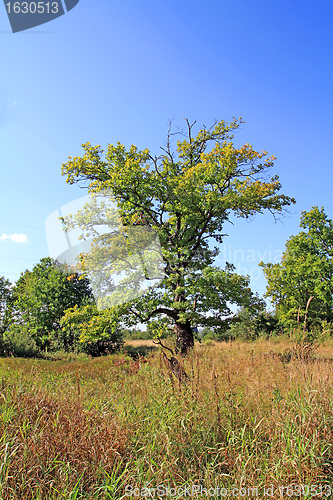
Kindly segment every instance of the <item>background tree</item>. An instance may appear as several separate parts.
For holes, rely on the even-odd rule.
[[[281,330],[281,326],[276,315],[272,312],[266,311],[264,307],[260,311],[254,312],[245,307],[241,307],[237,312],[233,318],[229,330],[225,333],[225,338],[240,339],[251,341],[261,337],[269,338],[272,335],[279,333]]]
[[[192,325],[220,324],[226,316],[230,315],[229,302],[252,307],[257,301],[248,287],[247,279],[234,274],[230,266],[224,270],[212,265],[220,250],[209,247],[209,240],[221,243],[224,237],[223,230],[232,215],[248,218],[267,209],[274,214],[281,213],[282,209],[295,201],[291,198],[279,193],[281,186],[277,176],[267,179],[267,173],[273,165],[274,157],[267,157],[267,152],[257,152],[248,143],[237,149],[232,141],[232,133],[243,121],[235,120],[229,124],[223,121],[215,122],[209,129],[204,128],[193,137],[193,125],[186,119],[187,131],[178,133],[181,138],[173,150],[172,141],[175,135],[169,130],[166,143],[160,156],[153,156],[148,149],[140,151],[133,145],[128,150],[121,144],[109,145],[105,156],[100,146],[83,145],[84,153],[82,157],[71,158],[62,168],[62,173],[67,176],[67,183],[88,182],[90,193],[111,189],[116,199],[123,225],[145,225],[157,232],[161,244],[166,276],[157,286],[135,301],[129,302],[123,318],[129,326],[138,322],[145,323],[156,317],[166,317],[174,329],[178,343],[184,355],[193,343]]]
[[[0,355],[3,355],[5,350],[4,344],[3,337],[5,333],[8,329],[11,323],[12,314],[11,313],[12,290],[12,286],[9,280],[2,276],[0,276]]]
[[[18,326],[25,325],[38,347],[42,349],[49,346],[52,339],[57,338],[60,328],[60,322],[65,310],[76,305],[80,305],[85,301],[93,301],[92,294],[88,280],[77,274],[67,270],[61,265],[52,259],[48,257],[42,259],[31,271],[27,270],[22,273],[13,290],[13,302],[16,313],[16,322]]]
[[[333,221],[327,217],[323,208],[313,207],[309,212],[301,212],[300,227],[306,231],[301,231],[298,235],[290,237],[286,244],[286,248],[280,264],[260,263],[268,282],[266,297],[270,297],[276,308],[279,318],[289,327],[295,326],[299,311],[301,321],[304,321],[306,308],[310,297],[314,297],[309,304],[306,327],[310,329],[319,325],[324,321],[331,323],[333,319]]]
[[[111,313],[108,309],[100,311],[99,312],[95,304],[87,304],[80,307],[75,306],[66,310],[60,322],[62,328],[61,329],[63,333],[62,338],[68,340],[64,345],[65,349],[70,350],[74,347],[77,352],[84,352],[93,356],[98,356],[102,354],[108,354],[118,351],[123,345],[123,334],[120,325],[122,319]]]

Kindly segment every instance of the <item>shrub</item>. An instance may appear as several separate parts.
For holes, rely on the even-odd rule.
[[[201,340],[205,342],[211,340],[217,340],[216,335],[212,330],[207,327],[204,327],[202,334]]]
[[[230,337],[248,341],[252,341],[259,337],[264,337],[268,338],[272,336],[281,333],[283,329],[276,315],[271,312],[261,311],[258,313],[252,313],[248,308],[240,308],[237,312],[233,319],[230,327],[226,334]]]
[[[5,353],[18,357],[24,357],[28,358],[35,357],[40,357],[40,351],[31,333],[28,328],[24,325],[21,326],[17,325],[13,325],[4,335],[4,347]]]
[[[123,344],[123,332],[121,328],[119,317],[112,311],[107,309],[98,312],[96,304],[87,304],[80,307],[76,306],[67,310],[63,316],[60,323],[62,328],[58,330],[58,345],[68,351],[82,352],[93,356],[98,356],[102,354],[109,354],[120,350]]]
[[[149,340],[153,338],[154,334],[147,329],[146,331],[139,330],[130,332],[127,336],[126,334],[126,338],[130,340]]]
[[[77,352],[87,354],[93,356],[93,357],[110,354],[119,351],[122,347],[124,343],[123,339],[120,332],[113,332],[107,339],[101,340],[81,342],[77,344]]]

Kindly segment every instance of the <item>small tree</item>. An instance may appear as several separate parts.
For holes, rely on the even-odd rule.
[[[111,189],[116,199],[123,226],[143,225],[157,232],[161,244],[166,277],[158,285],[136,300],[129,302],[122,319],[130,326],[138,322],[149,323],[153,318],[165,317],[173,328],[181,353],[185,354],[194,343],[192,326],[217,326],[231,314],[229,303],[251,306],[257,301],[248,286],[248,280],[235,274],[229,265],[223,270],[213,265],[220,249],[209,246],[209,241],[222,242],[225,235],[223,231],[232,214],[246,218],[267,210],[275,214],[281,213],[284,207],[294,203],[294,199],[279,193],[281,186],[277,176],[267,179],[267,173],[273,165],[274,157],[267,157],[267,152],[257,152],[248,143],[238,149],[232,142],[232,132],[240,126],[242,120],[234,120],[230,125],[223,121],[216,122],[208,129],[204,127],[194,136],[193,125],[186,119],[187,131],[177,133],[179,138],[175,150],[172,145],[174,134],[169,130],[166,143],[160,156],[154,156],[147,148],[141,151],[132,145],[128,150],[121,144],[109,145],[105,156],[100,146],[92,146],[89,142],[83,145],[84,153],[82,157],[71,158],[62,168],[62,173],[67,176],[67,183],[89,182],[89,190],[96,193]],[[103,248],[101,244],[99,251],[112,256],[112,244]]]
[[[304,229],[298,235],[290,237],[286,244],[286,248],[280,264],[260,263],[268,282],[266,296],[271,298],[276,307],[277,314],[281,321],[291,329],[299,326],[300,322],[305,325],[306,331],[317,328],[324,322],[330,324],[333,320],[333,221],[326,216],[323,208],[314,207],[308,212],[303,211],[301,215],[300,227]]]
[[[4,335],[9,328],[12,321],[11,305],[12,301],[12,286],[9,280],[2,276],[0,276],[0,355],[3,355],[5,352],[4,339]]]
[[[123,344],[123,335],[120,326],[121,321],[119,317],[118,318],[107,309],[99,312],[95,304],[89,304],[81,307],[75,306],[67,310],[61,319],[60,323],[61,327],[61,337],[63,341],[63,347],[67,350],[73,350],[73,348],[79,352],[84,352],[93,356],[98,356],[102,354],[109,354],[115,352],[121,348]]]
[[[278,319],[274,313],[268,312],[263,308],[255,312],[248,309],[249,308],[242,307],[237,312],[232,321],[230,328],[227,333],[228,337],[252,341],[262,336],[268,338],[281,330]]]
[[[85,301],[93,301],[92,294],[88,280],[79,276],[77,273],[73,273],[52,259],[48,257],[42,259],[31,271],[27,270],[22,273],[13,290],[13,303],[15,310],[16,324],[21,325],[25,325],[39,348],[43,349],[50,346],[52,338],[57,335],[60,326],[60,322],[65,310],[76,305],[80,305]]]

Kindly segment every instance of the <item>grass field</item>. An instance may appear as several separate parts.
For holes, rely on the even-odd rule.
[[[333,343],[327,343],[318,349],[315,359],[309,362],[293,360],[281,355],[289,347],[287,342],[270,340],[251,343],[210,343],[196,346],[193,352],[183,363],[189,379],[182,384],[171,374],[159,350],[154,350],[144,359],[134,360],[122,354],[94,359],[79,357],[74,360],[47,361],[12,358],[0,360],[1,405],[0,498],[21,500],[86,499],[148,498],[148,487],[152,498],[226,498],[226,492],[234,491],[230,498],[331,498],[330,487],[333,483]],[[132,350],[141,345],[152,346],[150,341],[131,342]],[[218,496],[216,487],[225,488]]]

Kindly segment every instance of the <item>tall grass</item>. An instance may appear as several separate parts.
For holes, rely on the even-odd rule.
[[[121,354],[95,359],[60,361],[30,360],[14,358],[0,360],[0,429],[0,499],[51,499],[124,499],[130,488],[156,487],[162,485],[177,488],[187,485],[258,488],[259,493],[268,485],[330,485],[333,473],[333,345],[327,343],[318,354],[317,359],[307,362],[295,359],[285,363],[281,353],[288,347],[287,343],[259,341],[254,343],[214,343],[196,347],[184,362],[184,368],[189,378],[186,383],[179,382],[168,369],[159,351],[151,352],[146,359],[134,360]],[[284,498],[277,491],[273,498]],[[172,498],[183,498],[181,494]]]

